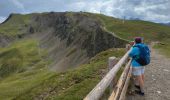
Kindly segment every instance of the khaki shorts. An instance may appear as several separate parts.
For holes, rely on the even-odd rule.
[[[135,76],[144,74],[145,68],[143,67],[132,67],[132,74],[135,75]]]

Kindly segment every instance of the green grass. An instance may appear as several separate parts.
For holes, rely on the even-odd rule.
[[[169,53],[170,49],[170,43],[169,45],[170,41],[170,40],[165,40],[160,43],[162,44],[155,44],[154,47],[155,48],[159,50],[161,54],[165,55],[165,56],[170,58],[170,51]]]
[[[14,98],[19,95],[21,95],[26,92],[33,88],[35,88],[45,80],[51,77],[54,74],[47,72],[49,71],[45,71],[48,69],[45,69],[41,70],[34,71],[28,72],[30,71],[25,72],[12,75],[12,76],[5,79],[0,82],[0,90],[1,88],[0,95],[0,99],[3,100],[10,100]]]
[[[124,39],[132,41],[134,38],[139,36],[144,38],[144,42],[146,43],[150,43],[154,41],[157,41],[165,43],[165,45],[161,45],[159,44],[154,47],[158,49],[159,49],[162,54],[168,56],[166,57],[170,57],[170,52],[169,54],[170,49],[170,45],[168,44],[170,41],[170,28],[169,26],[161,25],[156,23],[144,21],[136,20],[125,20],[124,24],[123,21],[120,19],[115,18],[106,16],[104,15],[99,14],[95,14],[93,15],[89,14],[89,16],[98,17],[98,21],[99,20],[101,21],[103,25],[108,31],[113,32],[118,36]]]
[[[150,22],[144,21],[135,20],[131,21],[130,20],[126,20],[125,23],[120,19],[115,18],[106,16],[104,15],[99,14],[95,14],[94,18],[95,17],[98,17],[102,22],[104,26],[108,31],[113,32],[120,37],[128,40],[132,40],[135,38],[133,37],[141,36],[139,37],[144,37],[145,42],[158,41],[158,40],[160,41],[165,39],[169,39],[170,37],[170,28],[167,26],[162,25]]]
[[[47,54],[46,52],[41,50],[37,44],[38,44],[38,41],[34,40],[23,40],[21,41],[16,42],[5,48],[1,48],[0,55],[0,78],[2,78],[8,76],[13,73],[20,72],[22,72],[29,69],[31,70],[33,67],[31,66],[43,64],[48,63],[41,58]]]
[[[34,40],[20,40],[22,41],[18,41],[4,48],[0,48],[0,92],[0,99],[3,100],[10,100],[18,95],[21,95],[27,91],[35,87],[40,84],[45,80],[52,76],[53,74],[53,72],[49,72],[47,68],[48,64],[49,66],[50,61],[48,60],[43,59],[47,54],[47,52],[46,51],[41,49],[38,45],[38,41]]]
[[[122,49],[118,50],[114,49],[110,49],[99,54],[93,58],[92,59],[89,64],[86,64],[79,67],[75,69],[67,71],[68,72],[58,73],[54,74],[53,76],[45,80],[45,81],[35,88],[29,89],[31,90],[27,92],[17,96],[16,99],[18,100],[22,99],[23,100],[30,100],[36,98],[50,99],[59,100],[80,100],[84,98],[94,87],[101,79],[103,75],[100,73],[106,73],[107,71],[107,63],[108,57],[113,56],[119,57],[126,52]],[[42,93],[44,95],[41,97]]]
[[[20,100],[31,100],[36,98],[40,99],[41,98],[48,99],[65,100],[69,99],[70,100],[75,100],[75,99],[79,100],[85,97],[91,90],[101,79],[103,75],[107,72],[107,63],[108,57],[113,56],[119,57],[123,55],[125,53],[125,49],[110,49],[99,54],[92,58],[90,62],[75,69],[60,73],[55,72],[51,72],[48,67],[51,61],[47,61],[44,59],[48,53],[44,50],[38,47],[38,42],[39,41],[27,39],[29,40],[23,40],[17,41],[13,43],[7,47],[3,48],[0,48],[0,72],[1,76],[0,81],[0,99],[3,100],[9,100],[13,99]]]
[[[27,30],[25,29],[28,28],[29,23],[30,25],[31,20],[30,20],[32,15],[30,14],[25,15],[17,14],[13,14],[11,18],[9,19],[11,20],[9,20],[5,23],[1,25],[0,26],[0,33],[5,35],[8,36],[14,36],[19,35],[25,33],[26,33]]]

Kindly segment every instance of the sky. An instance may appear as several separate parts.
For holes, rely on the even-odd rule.
[[[82,11],[96,13],[100,13],[118,18],[122,18],[131,19],[131,18],[135,19],[137,18],[143,20],[150,21],[158,23],[166,23],[170,22],[170,0],[0,0],[0,23],[4,21],[11,13],[17,13],[26,14],[36,12],[40,12],[38,13],[45,12],[49,12],[53,11],[56,12],[73,11],[77,12],[78,11]]]

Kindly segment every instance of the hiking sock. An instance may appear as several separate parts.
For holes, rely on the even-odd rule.
[[[140,86],[139,85],[135,85],[136,88],[140,90]]]
[[[135,93],[139,95],[144,96],[144,92],[143,92],[139,90],[135,90]]]

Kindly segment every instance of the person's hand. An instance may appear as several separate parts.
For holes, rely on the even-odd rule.
[[[131,41],[130,44],[132,46],[136,43],[133,41]]]

